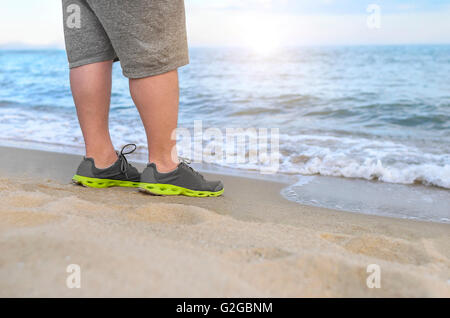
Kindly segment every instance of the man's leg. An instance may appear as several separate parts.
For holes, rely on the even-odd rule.
[[[72,93],[76,107],[79,121],[85,142],[86,156],[94,159],[97,168],[105,168],[111,166],[117,159],[117,155],[115,151],[110,137],[108,125],[108,118],[110,105],[111,89],[111,85],[112,61],[105,61],[86,65],[70,69],[70,80]]]
[[[184,195],[196,197],[220,196],[224,190],[222,182],[218,181],[208,181],[199,173],[194,170],[184,162],[178,162],[176,155],[176,141],[171,138],[177,124],[179,100],[178,73],[176,70],[164,74],[138,79],[130,79],[130,91],[133,99],[140,113],[147,135],[149,154],[149,163],[142,173],[139,187],[142,191],[159,195]]]
[[[177,127],[179,98],[178,72],[175,70],[164,74],[138,79],[130,79],[130,90],[133,100],[137,107],[144,125],[148,142],[149,162],[156,164],[158,171],[163,172],[168,172],[173,170],[177,167],[178,163],[176,159],[176,141],[172,139],[172,134]]]

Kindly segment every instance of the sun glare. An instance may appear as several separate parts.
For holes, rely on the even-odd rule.
[[[279,48],[280,44],[280,31],[275,24],[270,21],[266,19],[261,18],[259,19],[251,19],[247,20],[243,28],[242,33],[244,44],[256,53],[260,55],[267,56],[272,54]]]

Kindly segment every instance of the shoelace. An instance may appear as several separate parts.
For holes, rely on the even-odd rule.
[[[186,164],[187,165],[191,164],[191,160],[187,158],[183,157],[178,157],[178,160],[182,163]]]
[[[120,166],[121,172],[125,174],[126,178],[128,178],[128,176],[127,172],[129,168],[130,165],[127,160],[125,156],[126,155],[133,153],[137,148],[136,144],[128,144],[124,146],[123,146],[119,154],[118,153],[118,157],[120,161]],[[127,147],[128,147],[130,146],[134,147],[133,149],[129,151],[125,151]]]
[[[178,157],[179,161],[191,170],[195,175],[199,176],[203,179],[204,179],[203,175],[202,175],[191,167],[192,166],[188,166],[191,164],[191,160],[187,158],[182,157]]]

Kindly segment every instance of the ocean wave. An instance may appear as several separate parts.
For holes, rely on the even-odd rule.
[[[377,180],[390,183],[409,184],[420,183],[426,185],[430,185],[450,189],[450,165],[441,166],[433,164],[401,165],[394,166],[386,164],[383,164],[381,160],[368,159],[361,163],[352,159],[335,154],[322,158],[311,158],[306,163],[290,167],[287,171],[307,175],[317,175],[332,176],[350,178],[358,178],[370,180]]]
[[[280,137],[281,141],[280,149],[284,154],[280,171],[293,174],[335,176],[349,178],[360,178],[370,180],[377,180],[392,183],[410,184],[419,183],[446,188],[450,188],[450,153],[443,147],[436,149],[436,145],[430,144],[420,147],[400,141],[383,139],[379,140],[351,136],[305,135],[294,136],[284,135]]]

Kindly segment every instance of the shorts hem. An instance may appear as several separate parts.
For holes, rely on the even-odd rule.
[[[116,55],[112,54],[114,55],[108,54],[110,55],[100,55],[95,57],[83,59],[75,62],[69,62],[69,68],[73,68],[90,64],[107,61],[110,60],[116,61],[118,60]]]
[[[163,67],[154,68],[143,70],[139,72],[128,72],[124,70],[122,72],[125,77],[132,79],[137,79],[142,78],[159,75],[162,74],[172,71],[188,64],[189,64],[189,59],[184,59],[186,60],[181,60],[177,62],[166,65]]]

